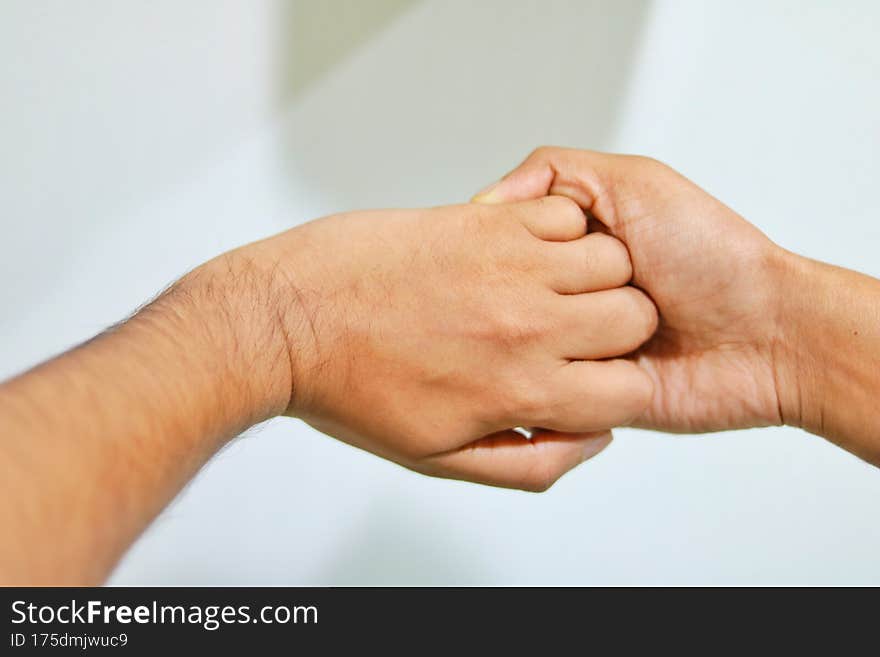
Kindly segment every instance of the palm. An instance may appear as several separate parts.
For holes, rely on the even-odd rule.
[[[759,279],[765,274],[762,258],[770,243],[766,237],[732,211],[674,172],[665,168],[661,176],[652,178],[652,184],[624,190],[628,202],[617,205],[617,216],[611,231],[628,245],[633,263],[635,284],[649,293],[659,308],[662,323],[655,337],[638,352],[637,358],[656,381],[655,396],[650,409],[637,424],[648,428],[686,432],[709,431],[779,423],[769,343],[759,337],[766,306],[754,291],[767,289]]]
[[[655,395],[649,410],[634,424],[659,430],[687,432],[712,431],[781,423],[773,366],[774,336],[773,305],[769,302],[779,251],[768,238],[731,210],[666,165],[647,158],[552,147],[539,148],[497,185],[477,197],[480,202],[506,202],[557,194],[570,197],[591,213],[591,222],[627,244],[633,267],[633,283],[649,294],[659,310],[660,326],[655,336],[634,355],[655,381]]]

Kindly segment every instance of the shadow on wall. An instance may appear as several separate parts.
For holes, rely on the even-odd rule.
[[[478,3],[420,1],[413,3],[383,1],[374,21],[348,16],[328,44],[314,46],[329,29],[329,9],[307,11],[293,8],[287,27],[290,46],[278,50],[292,60],[280,68],[286,71],[279,94],[287,105],[281,146],[292,176],[327,199],[327,212],[354,208],[441,204],[465,200],[478,188],[512,167],[534,147],[545,142],[602,149],[612,142],[642,30],[650,8],[650,0],[630,0],[614,3],[559,0],[537,3],[511,3],[500,0]],[[356,51],[341,48],[339,39],[363,45]]]
[[[281,3],[278,9],[279,53],[281,60],[279,68],[278,102],[284,108],[295,100],[314,82],[327,73],[375,35],[407,9],[416,4],[419,0],[371,0],[368,4],[358,0],[291,0]]]

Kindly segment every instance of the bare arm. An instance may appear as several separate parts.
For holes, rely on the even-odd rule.
[[[0,460],[5,475],[0,480],[0,524],[9,532],[0,545],[0,579],[5,582],[54,583],[100,582],[131,542],[220,446],[248,426],[284,411],[290,394],[288,362],[268,324],[256,322],[242,331],[236,318],[248,309],[230,305],[246,299],[220,293],[218,285],[231,275],[203,269],[122,325],[0,387]]]
[[[488,208],[476,206],[355,213],[325,218],[226,254],[188,274],[166,294],[124,324],[0,387],[0,527],[0,583],[99,583],[140,532],[220,446],[250,425],[281,413],[301,418],[324,432],[422,473],[535,491],[544,490],[567,471],[603,449],[612,440],[608,428],[627,423],[642,412],[653,394],[650,378],[637,364],[616,357],[636,349],[655,330],[656,310],[644,294],[627,285],[632,272],[625,247],[607,235],[586,235],[586,218],[574,202],[557,198]],[[542,426],[529,441],[511,429],[518,426]]]
[[[785,260],[790,264],[782,270],[779,304],[784,339],[780,340],[778,382],[781,411],[785,422],[829,439],[875,465],[880,466],[880,281],[856,272],[795,256],[790,254]]]

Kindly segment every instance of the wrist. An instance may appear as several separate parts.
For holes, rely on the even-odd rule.
[[[785,281],[780,287],[778,368],[777,387],[785,423],[827,438],[871,463],[880,464],[880,421],[875,411],[878,385],[877,355],[880,351],[880,285],[877,280],[852,271],[788,254]]]
[[[822,394],[824,369],[833,365],[822,356],[828,336],[820,335],[826,325],[820,313],[829,306],[828,294],[834,294],[823,280],[823,265],[804,257],[779,249],[774,290],[775,322],[775,335],[773,355],[776,389],[782,423],[817,433],[823,433],[824,415]]]
[[[285,412],[290,404],[291,392],[293,388],[288,339],[278,307],[279,289],[272,263],[250,252],[250,247],[243,247],[220,256],[202,265],[186,275],[147,309],[171,315],[179,325],[179,330],[194,338],[191,349],[204,352],[207,368],[214,372],[217,398],[225,407],[225,421],[235,433],[255,424]]]

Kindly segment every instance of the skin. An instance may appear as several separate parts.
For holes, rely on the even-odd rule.
[[[0,385],[0,523],[7,539],[0,542],[0,583],[73,584],[102,582],[131,542],[217,450],[247,427],[280,414],[299,417],[328,434],[423,473],[533,491],[544,490],[566,472],[603,449],[612,438],[607,428],[627,424],[644,413],[652,398],[654,384],[646,371],[623,355],[639,348],[658,326],[656,309],[644,293],[628,285],[632,275],[628,252],[618,239],[601,233],[588,234],[585,213],[568,198],[550,197],[503,205],[465,205],[425,210],[393,210],[333,215],[228,253],[192,271],[136,316],[83,345]],[[511,428],[519,426],[539,427],[529,441]]]
[[[861,274],[807,259],[780,248],[739,215],[669,167],[653,159],[545,146],[532,153],[519,167],[473,199],[480,203],[513,202],[552,194],[570,197],[591,216],[591,224],[621,240],[629,249],[634,270],[633,283],[648,294],[657,306],[661,319],[657,334],[633,357],[652,377],[656,391],[646,412],[635,421],[636,426],[672,432],[702,432],[786,424],[802,428],[829,439],[875,465],[880,465],[880,417],[875,410],[880,381],[880,281]]]
[[[880,374],[880,280],[801,258],[774,244],[742,218],[667,166],[647,158],[543,147],[471,205],[416,211],[386,211],[332,216],[226,254],[189,274],[135,317],[90,342],[0,386],[0,522],[13,539],[0,542],[0,581],[7,583],[86,583],[102,581],[129,544],[211,455],[235,434],[278,413],[301,417],[324,432],[424,473],[538,491],[609,444],[607,427],[628,424],[668,431],[711,431],[786,423],[826,437],[874,464],[880,464],[880,418],[873,412]],[[530,442],[509,428],[518,426],[541,427]]]

